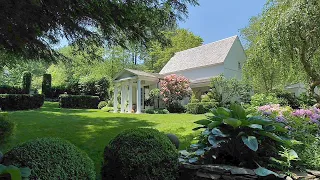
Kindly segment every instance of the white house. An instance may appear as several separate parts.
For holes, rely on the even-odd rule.
[[[151,73],[129,69],[126,69],[117,75],[114,80],[115,85],[114,96],[114,112],[118,112],[118,103],[117,99],[118,93],[121,93],[121,112],[132,112],[141,113],[142,110],[147,108],[146,105],[145,100],[149,98],[149,91],[154,88],[160,88],[159,85],[160,80],[165,76],[171,74],[175,74],[182,75],[188,78],[191,82],[190,86],[195,93],[200,94],[209,90],[210,79],[221,74],[228,78],[233,78],[242,79],[242,66],[246,60],[246,56],[242,45],[238,36],[233,36],[228,38],[176,53],[163,68],[159,73]],[[161,103],[155,106],[161,106]]]

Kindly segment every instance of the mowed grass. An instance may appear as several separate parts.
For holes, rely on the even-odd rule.
[[[107,113],[100,110],[86,109],[62,109],[58,108],[58,103],[46,102],[41,109],[36,110],[9,112],[9,117],[17,124],[14,135],[7,144],[1,144],[0,149],[2,152],[6,152],[19,144],[32,139],[44,137],[58,137],[68,140],[78,147],[85,151],[95,163],[96,171],[99,175],[103,159],[103,152],[106,145],[118,134],[125,129],[136,128],[154,128],[165,133],[174,133],[179,137],[180,143],[180,149],[186,148],[197,134],[197,132],[193,132],[192,129],[197,126],[194,122],[201,119],[205,119],[203,115],[177,114],[167,114],[163,115],[149,114],[131,114]]]

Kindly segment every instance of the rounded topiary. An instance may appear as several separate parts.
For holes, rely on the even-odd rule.
[[[98,109],[102,109],[102,108],[107,106],[109,104],[105,101],[101,101],[100,103],[99,101],[98,108]]]
[[[171,142],[175,145],[176,149],[178,149],[180,144],[180,142],[178,138],[175,134],[169,134],[171,133],[167,134],[167,136]]]
[[[13,133],[15,125],[15,123],[7,118],[7,115],[3,113],[0,113],[0,143],[2,143],[6,141],[7,141],[7,140]]]
[[[116,180],[120,179],[127,180],[174,180],[177,178],[178,170],[178,152],[174,146],[167,137],[166,135],[154,129],[139,128],[141,129],[136,129],[126,130],[113,139],[105,149],[104,156],[104,164],[102,168],[102,179],[111,180]]]
[[[61,139],[55,138],[42,138],[40,139],[32,140],[14,148],[4,155],[2,164],[7,165],[13,165],[19,167],[29,167],[31,170],[31,174],[30,179],[95,179],[95,174],[93,161],[89,158],[87,154],[82,151],[74,145],[67,141]]]

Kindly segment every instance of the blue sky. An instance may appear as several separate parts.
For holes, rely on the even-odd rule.
[[[239,30],[247,26],[251,17],[257,15],[261,12],[266,0],[199,0],[200,6],[189,6],[189,15],[184,22],[179,22],[179,27],[187,29],[191,31],[195,34],[203,38],[205,44],[229,37],[235,35],[240,35]],[[55,48],[59,48],[67,45],[66,39],[62,39],[59,45],[55,46]]]
[[[239,30],[247,26],[249,22],[250,17],[257,15],[261,13],[266,0],[199,0],[200,6],[193,7],[189,7],[189,17],[184,22],[180,22],[179,25],[182,28],[188,29],[197,35],[203,38],[205,44],[229,37],[235,35],[240,35]]]

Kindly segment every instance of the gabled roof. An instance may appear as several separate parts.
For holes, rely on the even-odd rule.
[[[233,36],[228,38],[211,43],[200,46],[176,53],[163,68],[160,72],[160,74],[167,74],[184,70],[202,67],[211,65],[220,64],[224,62],[233,44],[238,38],[238,36]]]
[[[158,78],[163,76],[157,73],[152,73],[136,70],[126,68],[125,70],[137,75],[140,76],[141,76],[153,77]]]
[[[131,76],[129,77],[139,76],[155,78],[161,78],[164,76],[157,73],[152,73],[136,70],[125,68],[124,70],[119,73],[115,76],[114,80],[120,80],[118,79],[128,78],[126,77],[122,77],[125,76]]]

